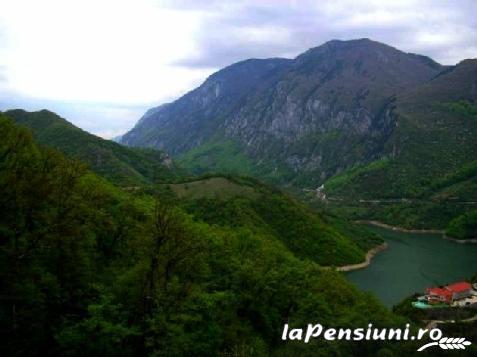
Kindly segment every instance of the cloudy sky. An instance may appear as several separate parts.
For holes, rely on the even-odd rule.
[[[427,55],[444,64],[454,64],[465,58],[477,58],[477,0],[432,1],[419,0],[311,1],[252,0],[234,1],[197,0],[183,1],[130,0],[0,0],[0,110],[23,108],[28,110],[49,109],[55,111],[81,128],[107,138],[120,134],[131,128],[146,109],[174,99],[201,83],[208,75],[224,66],[246,58],[294,57],[305,50],[333,39],[350,39],[366,37],[389,44],[402,50]]]

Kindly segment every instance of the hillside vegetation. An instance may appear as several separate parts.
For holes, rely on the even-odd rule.
[[[401,326],[406,321],[393,315],[368,294],[360,292],[335,271],[322,269],[312,260],[302,259],[264,229],[243,223],[246,219],[226,219],[217,211],[202,211],[203,204],[195,202],[176,202],[168,190],[155,196],[139,191],[127,193],[90,171],[80,162],[66,158],[60,153],[37,145],[28,130],[16,126],[0,114],[0,212],[0,255],[1,273],[0,328],[3,342],[0,347],[1,355],[97,355],[108,356],[155,355],[179,356],[244,355],[262,356],[319,355],[366,355],[392,352],[398,346],[358,343],[328,343],[321,339],[308,343],[281,343],[280,337],[284,322],[301,327],[312,321],[326,325],[347,327],[366,326],[370,320],[377,326]],[[278,220],[279,209],[287,199],[276,192],[267,203],[274,203],[269,217],[257,207],[251,219],[262,220],[272,229],[285,228]],[[303,208],[295,206],[283,217],[296,219],[299,211],[310,216]],[[304,224],[314,220],[320,229],[327,229],[318,218],[306,217]],[[245,209],[254,201],[241,206],[239,201],[229,201]],[[212,224],[212,220],[224,220],[218,224]],[[315,234],[308,227],[304,233]]]
[[[446,228],[450,221],[477,208],[475,164],[477,157],[477,98],[475,87],[477,75],[477,59],[467,59],[454,66],[443,66],[426,57],[403,52],[367,38],[347,41],[333,40],[307,51],[293,59],[279,59],[247,60],[233,64],[211,75],[202,85],[169,104],[149,110],[130,132],[124,135],[122,142],[128,145],[159,148],[168,151],[183,165],[196,174],[209,172],[250,175],[305,196],[300,190],[315,189],[325,183],[331,211],[354,219],[378,219],[390,224],[416,228]]]
[[[69,157],[78,159],[88,164],[93,171],[115,183],[125,186],[133,186],[152,183],[171,178],[177,175],[177,169],[170,159],[165,153],[151,149],[129,148],[108,140],[103,139],[86,132],[50,111],[44,110],[36,112],[27,112],[23,110],[12,110],[4,113],[18,124],[31,129],[37,142],[43,145],[59,150]]]
[[[463,62],[413,91],[402,95],[396,102],[397,126],[387,144],[387,153],[382,159],[366,164],[358,165],[351,169],[326,181],[327,193],[332,197],[343,200],[337,210],[357,218],[363,217],[383,220],[387,223],[419,228],[445,228],[451,220],[477,208],[477,142],[475,138],[477,134],[476,106],[477,98],[472,90],[473,81],[477,76],[477,60],[468,60]],[[385,204],[359,204],[359,200],[389,201]],[[393,200],[405,200],[400,203],[389,203]],[[476,230],[469,235],[477,235]]]
[[[453,219],[448,225],[446,230],[446,234],[452,238],[461,239],[477,239],[477,210],[473,210],[468,212]]]
[[[352,223],[325,214],[312,211],[309,207],[290,197],[279,190],[249,178],[228,176],[226,177],[209,177],[195,181],[166,185],[162,187],[168,189],[178,196],[182,207],[196,218],[209,224],[236,229],[242,228],[259,233],[271,240],[279,241],[296,256],[303,259],[310,259],[321,265],[334,266],[364,262],[366,251],[381,243],[382,239],[363,228]]]
[[[302,187],[318,186],[326,179],[359,163],[368,163],[382,156],[384,144],[393,132],[395,119],[392,113],[397,95],[425,83],[446,69],[429,58],[400,51],[384,44],[366,38],[347,41],[333,40],[305,52],[293,59],[252,59],[235,63],[214,73],[201,85],[173,102],[148,111],[121,140],[124,144],[141,147],[151,147],[165,150],[194,172],[223,172],[256,176],[274,183]]]

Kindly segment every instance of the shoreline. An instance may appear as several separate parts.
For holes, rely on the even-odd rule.
[[[449,240],[460,244],[473,244],[477,243],[477,238],[462,239],[458,239],[448,236],[445,234],[443,234],[443,239]]]
[[[406,233],[431,234],[441,234],[443,239],[449,240],[461,244],[470,244],[477,243],[477,238],[462,240],[457,239],[447,236],[443,230],[427,229],[409,229],[401,227],[389,225],[378,221],[370,220],[357,220],[354,222],[361,224],[368,224],[382,228]],[[365,257],[365,261],[361,263],[351,264],[335,267],[336,270],[340,272],[348,272],[363,269],[367,267],[371,264],[373,258],[379,253],[389,248],[389,244],[385,242],[371,249],[367,252]],[[324,266],[323,269],[332,269],[332,267],[328,266]]]
[[[387,229],[402,232],[407,233],[428,234],[426,233],[435,234],[445,234],[445,230],[429,229],[410,229],[402,227],[397,226],[393,226],[388,224],[373,220],[357,220],[354,222],[361,224],[368,224]]]
[[[367,224],[382,228],[405,233],[426,234],[441,234],[443,239],[449,240],[461,244],[470,244],[477,243],[477,238],[463,239],[457,239],[446,235],[444,230],[430,229],[409,229],[397,226],[394,226],[377,221],[373,220],[357,220],[354,222],[361,224]]]
[[[371,264],[372,258],[389,247],[388,243],[385,242],[371,249],[367,252],[365,257],[365,261],[361,263],[352,264],[336,267],[336,270],[342,272],[347,272],[362,269],[367,267]]]
[[[383,243],[371,249],[366,253],[365,260],[364,262],[355,264],[351,264],[338,267],[336,269],[341,272],[347,272],[362,269],[368,267],[371,263],[372,259],[379,253],[389,248],[389,244],[386,242]]]

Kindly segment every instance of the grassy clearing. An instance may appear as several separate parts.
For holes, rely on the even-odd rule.
[[[168,185],[178,198],[183,199],[185,198],[190,199],[210,198],[221,199],[237,196],[248,196],[246,197],[257,196],[254,188],[236,183],[224,177],[212,177],[206,179],[183,183],[172,184]]]

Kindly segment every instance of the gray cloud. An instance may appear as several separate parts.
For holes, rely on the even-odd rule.
[[[191,69],[206,69],[208,73],[247,58],[292,57],[332,39],[346,40],[367,37],[393,46],[404,51],[417,53],[429,56],[443,64],[454,64],[463,59],[477,57],[477,1],[472,0],[450,1],[412,0],[387,1],[377,0],[356,1],[348,0],[239,0],[235,1],[221,0],[171,0],[158,2],[158,7],[191,14],[201,19],[201,24],[193,39],[195,50],[193,55],[183,59],[173,64]],[[160,103],[143,103],[135,105],[119,105],[115,103],[91,102],[69,102],[34,98],[21,95],[10,88],[14,78],[1,61],[0,64],[0,110],[23,108],[29,110],[49,109],[57,112],[83,129],[107,137],[121,133],[132,127],[145,110]],[[0,62],[8,51],[4,25],[0,23]],[[161,102],[175,99],[161,96]],[[132,66],[128,71],[135,71]]]
[[[278,1],[274,2],[258,1],[243,1],[239,2],[221,1],[181,1],[174,6],[179,10],[195,10],[199,8],[206,13],[206,21],[196,36],[197,51],[195,56],[183,59],[177,64],[188,67],[218,68],[243,59],[257,57],[294,57],[308,48],[317,46],[331,39],[350,39],[366,37],[389,44],[402,50],[427,55],[444,64],[453,64],[465,58],[477,56],[477,2],[470,0],[457,2],[418,1],[386,2],[371,1],[367,2],[341,1]]]

